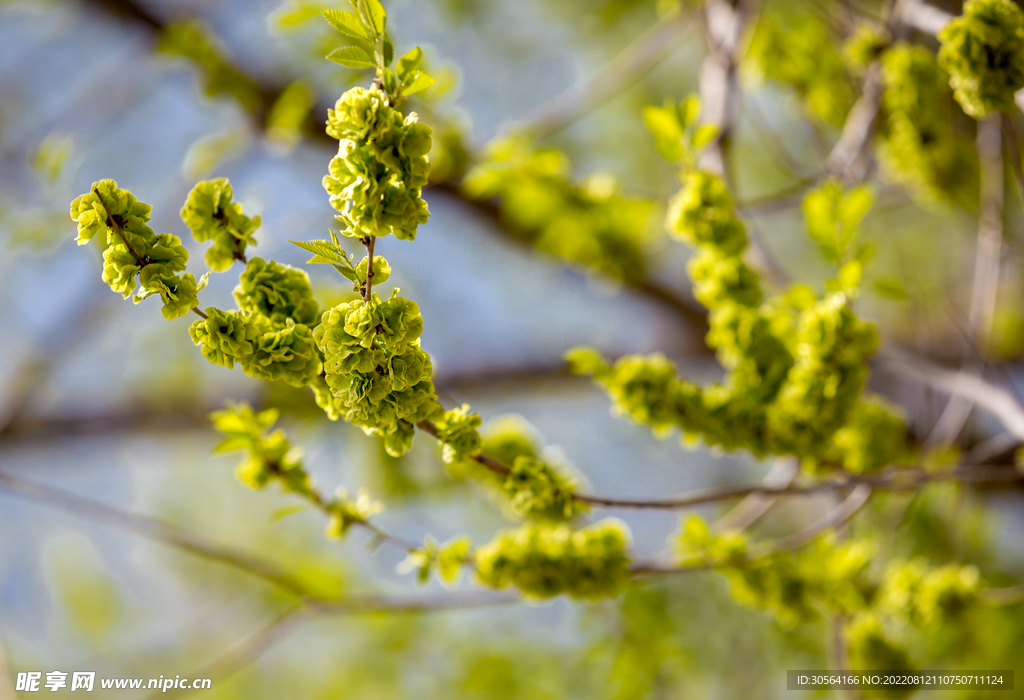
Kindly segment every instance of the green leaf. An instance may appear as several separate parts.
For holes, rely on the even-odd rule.
[[[325,20],[336,30],[345,36],[355,39],[361,40],[372,41],[373,37],[368,31],[357,15],[347,11],[323,9],[321,12]]]
[[[294,505],[284,506],[273,511],[270,516],[270,522],[276,522],[285,518],[291,515],[306,511],[310,509],[309,505],[301,504],[292,504]]]
[[[861,186],[847,192],[839,204],[839,220],[848,231],[852,232],[872,207],[874,200],[873,192],[866,186]]]
[[[703,124],[694,131],[692,138],[693,147],[698,150],[710,143],[719,135],[720,131],[718,124]]]
[[[354,283],[358,283],[357,277],[357,273],[353,267],[347,267],[337,264],[333,264],[333,266],[340,274],[348,279]]]
[[[372,68],[376,67],[376,63],[371,55],[361,48],[356,46],[349,46],[336,49],[326,56],[327,59],[346,67],[358,69]]]
[[[679,106],[679,112],[681,124],[685,128],[696,122],[702,110],[701,100],[697,94],[691,94],[682,101]]]
[[[424,90],[434,84],[434,79],[423,71],[416,71],[413,75],[411,82],[402,89],[402,95],[410,95]]]
[[[419,67],[422,61],[423,55],[421,48],[418,46],[411,50],[399,59],[396,65],[396,73],[403,84],[411,81],[413,74]]]
[[[208,284],[211,273],[211,271],[206,271],[200,278],[197,283],[197,291],[203,290]]]
[[[683,157],[684,151],[680,142],[684,133],[675,109],[669,105],[659,107],[651,105],[644,108],[642,114],[644,122],[655,138],[657,150],[662,157],[669,161],[674,161]]]
[[[842,266],[839,272],[838,279],[843,291],[850,292],[857,289],[861,282],[863,267],[859,261],[855,260],[851,260]]]
[[[908,295],[904,286],[899,279],[892,277],[884,277],[874,280],[874,291],[881,296],[896,301],[902,301],[907,299]]]
[[[388,67],[393,62],[394,50],[393,44],[389,36],[386,33],[383,38],[383,63],[384,67]]]
[[[339,251],[338,247],[332,241],[322,240],[302,241],[289,241],[293,244],[315,255],[327,259],[315,261],[317,262],[338,263],[345,263],[349,262],[343,251]]]
[[[361,0],[368,8],[370,17],[372,21],[372,25],[376,31],[377,35],[383,34],[386,26],[386,12],[379,0]]]
[[[244,436],[232,436],[225,439],[213,448],[213,454],[219,454],[247,450],[251,444],[251,438]]]

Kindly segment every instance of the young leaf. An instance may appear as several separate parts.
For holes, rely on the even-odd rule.
[[[340,274],[348,279],[352,282],[358,284],[359,282],[357,273],[354,268],[350,266],[348,267],[338,264],[333,264],[333,266]]]
[[[710,143],[718,136],[720,130],[718,125],[709,123],[699,126],[694,132],[692,138],[692,144],[694,148],[698,150]]]
[[[290,241],[290,242],[307,251],[312,253],[317,257],[325,258],[322,260],[312,260],[309,262],[317,262],[344,263],[348,261],[344,254],[340,251],[337,246],[330,241],[324,240],[315,240],[311,241]]]
[[[680,119],[683,127],[687,127],[694,123],[700,115],[702,107],[700,97],[692,93],[680,103],[679,108]]]
[[[384,67],[390,66],[392,62],[394,54],[394,49],[393,44],[389,36],[386,33],[383,38],[383,63]]]
[[[861,221],[873,205],[874,197],[870,189],[866,186],[860,186],[847,192],[838,205],[839,219],[847,230],[852,231]]]
[[[422,61],[423,56],[421,48],[417,46],[399,59],[396,65],[396,72],[399,78],[404,83],[411,83],[412,75],[419,67]]]
[[[373,38],[356,15],[350,12],[337,10],[323,9],[321,12],[325,20],[336,30],[347,37],[359,40],[372,41]]]
[[[310,506],[303,504],[292,504],[292,505],[280,507],[271,513],[270,517],[270,521],[275,522],[279,521],[291,515],[306,511],[310,509]]]
[[[658,152],[663,158],[669,161],[674,161],[683,157],[684,151],[680,141],[683,135],[683,129],[673,108],[669,105],[659,107],[651,105],[644,108],[642,114],[645,123],[650,132],[654,135]]]
[[[416,71],[413,75],[412,80],[402,90],[402,95],[410,95],[424,90],[434,84],[434,79],[422,71]]]
[[[362,0],[368,9],[372,24],[378,35],[383,34],[385,30],[386,22],[386,13],[382,5],[379,0]]]
[[[349,46],[334,50],[326,56],[327,59],[349,68],[361,69],[368,68],[375,68],[376,64],[372,57],[364,49],[354,46]]]
[[[906,289],[899,279],[892,277],[883,277],[875,280],[874,285],[875,292],[881,296],[892,300],[901,301],[906,300],[908,296]]]

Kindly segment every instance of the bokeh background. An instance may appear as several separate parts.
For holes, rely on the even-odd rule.
[[[153,207],[153,228],[181,236],[199,260],[177,212],[196,179],[230,177],[237,200],[264,219],[254,254],[299,266],[307,256],[287,241],[322,238],[335,221],[322,186],[332,144],[311,130],[341,91],[370,78],[322,60],[338,41],[305,0],[7,0],[0,10],[0,472],[124,511],[159,519],[206,540],[268,557],[330,592],[445,595],[444,587],[395,572],[403,556],[354,531],[342,544],[324,540],[321,514],[287,509],[295,503],[274,488],[254,493],[233,479],[234,457],[209,454],[218,440],[206,416],[230,399],[277,408],[321,487],[366,488],[389,507],[376,521],[387,530],[415,540],[469,534],[480,543],[509,522],[481,486],[449,478],[434,446],[421,437],[405,459],[387,459],[379,442],[319,414],[309,396],[207,364],[189,340],[186,319],[165,322],[152,301],[134,307],[105,288],[96,250],[76,247],[67,205],[96,179],[112,178]],[[610,415],[604,394],[566,373],[561,355],[576,344],[594,345],[609,354],[662,351],[693,378],[713,380],[722,373],[703,345],[685,272],[686,250],[660,233],[665,201],[677,187],[672,165],[661,160],[639,114],[642,107],[695,92],[705,47],[699,11],[687,4],[638,0],[391,0],[388,27],[399,52],[420,44],[439,85],[412,105],[435,130],[435,184],[424,192],[433,213],[414,243],[381,240],[377,249],[393,266],[391,284],[420,304],[441,399],[449,407],[467,401],[486,418],[520,414],[592,492],[642,498],[761,478],[771,464],[683,447]],[[202,676],[214,679],[208,698],[414,698],[784,697],[786,668],[827,668],[826,626],[782,630],[765,616],[735,606],[713,573],[645,584],[614,600],[588,606],[558,601],[410,615],[315,615],[267,628],[290,602],[266,583],[143,536],[130,522],[84,503],[0,487],[0,633],[8,672],[95,670],[100,677]],[[728,154],[741,213],[778,267],[791,277],[818,285],[830,271],[804,232],[797,193],[840,133],[822,114],[850,109],[858,77],[843,67],[838,48],[855,10],[877,14],[876,3],[765,2],[795,44],[822,33],[830,39],[803,52],[848,81],[851,93],[820,96],[773,78],[771,61],[752,59],[739,65],[741,93]],[[858,310],[882,324],[884,338],[945,360],[961,357],[975,223],[970,216],[926,202],[882,177],[864,235],[878,250]],[[613,276],[523,234],[511,213],[459,190],[461,176],[496,138],[533,129],[538,147],[559,149],[567,163],[564,180],[596,189],[615,179],[622,194],[651,203],[626,236],[643,263],[642,276]],[[952,487],[886,505],[903,511],[900,534],[944,557],[978,561],[1010,580],[1024,570],[1024,512],[1017,489],[963,492]],[[1023,343],[1019,237],[1010,233],[992,353],[1011,387]],[[903,403],[916,426],[934,424],[942,398],[879,367],[874,388]],[[656,557],[677,527],[678,513],[615,512],[631,526],[638,555]],[[202,22],[220,59],[235,67],[226,93],[207,89],[207,77],[224,66],[175,47],[187,22]],[[1011,450],[991,420],[972,414],[956,440],[968,449]],[[831,501],[808,499],[777,509],[763,532],[784,532],[824,511]],[[1021,659],[1023,625],[1008,623],[985,648],[997,660]],[[341,278],[322,266],[306,266],[322,299],[342,298]],[[236,278],[214,274],[202,305],[229,305]],[[0,699],[15,695],[0,677]]]

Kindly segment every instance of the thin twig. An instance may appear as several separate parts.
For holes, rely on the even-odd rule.
[[[503,594],[470,592],[465,594],[450,594],[440,597],[358,596],[334,602],[309,601],[291,606],[255,631],[232,644],[212,662],[187,674],[190,678],[207,678],[221,682],[285,640],[290,632],[300,624],[318,616],[331,615],[410,614],[463,610],[520,603],[523,599],[515,594]],[[152,700],[181,695],[188,690],[179,689],[149,695]]]
[[[1006,145],[1007,155],[1014,173],[1018,191],[1018,196],[1022,207],[1024,207],[1024,168],[1022,168],[1020,144],[1011,118],[1007,113],[1002,113],[1001,116],[1004,138],[1006,139]]]
[[[776,501],[778,497],[761,493],[755,493],[748,495],[738,504],[718,520],[715,527],[719,530],[738,530],[747,528],[759,519]],[[800,462],[794,457],[783,457],[775,460],[771,468],[761,481],[762,486],[768,488],[785,488],[790,486],[799,472]]]
[[[108,505],[83,498],[53,487],[26,480],[0,471],[0,487],[12,494],[42,502],[67,512],[116,527],[212,561],[227,565],[264,580],[293,595],[301,597],[309,597],[313,595],[307,587],[277,565],[262,558],[209,542],[156,519],[127,512]]]
[[[937,365],[922,357],[891,347],[880,352],[877,357],[881,364],[897,371],[899,375],[951,394],[955,393],[967,398],[979,408],[997,419],[1007,431],[1019,440],[1024,441],[1024,409],[1014,394],[990,383],[979,376],[964,373]]]
[[[373,259],[375,243],[375,236],[368,236],[361,239],[367,251],[367,272],[365,281],[363,287],[363,301],[368,303],[372,297],[372,287],[374,274],[373,265]]]
[[[984,588],[980,590],[979,595],[981,601],[986,604],[997,606],[1012,605],[1024,602],[1024,583],[1013,586],[1002,588]]]
[[[872,492],[872,487],[864,482],[855,487],[849,496],[838,506],[817,522],[805,529],[772,545],[765,553],[772,555],[790,552],[800,548],[809,543],[827,530],[835,530],[847,522],[866,505]]]
[[[548,137],[569,125],[629,87],[677,49],[693,26],[691,19],[686,13],[680,13],[662,19],[632,42],[621,52],[579,85],[558,96],[538,110],[539,116],[524,126],[525,130],[539,140]]]

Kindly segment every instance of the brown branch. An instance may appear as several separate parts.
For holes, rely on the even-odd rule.
[[[754,493],[748,495],[731,510],[720,518],[715,525],[717,530],[737,530],[747,528],[759,519],[776,502],[777,497],[762,493]],[[761,486],[776,489],[789,487],[799,473],[800,463],[795,457],[783,457],[775,460],[773,465],[761,482]]]
[[[1009,433],[1019,440],[1024,441],[1024,409],[1012,393],[988,382],[978,375],[964,373],[937,365],[922,357],[906,353],[895,348],[889,348],[879,353],[878,358],[882,364],[897,372],[899,376],[905,377],[950,394],[957,394],[968,399],[980,409],[995,417]]]
[[[307,588],[288,573],[270,561],[234,549],[211,543],[156,519],[123,511],[111,506],[80,497],[56,488],[23,479],[7,473],[0,472],[0,488],[18,496],[41,502],[72,514],[116,527],[212,561],[227,565],[264,580],[293,595],[303,598],[313,596]]]
[[[867,503],[872,492],[872,487],[866,483],[861,483],[855,487],[848,497],[839,505],[814,524],[795,534],[779,541],[766,550],[766,554],[774,555],[793,551],[804,546],[812,541],[825,531],[837,529],[854,517]]]
[[[686,298],[676,291],[653,280],[632,278],[620,281],[626,288],[654,302],[672,313],[683,325],[691,337],[703,339],[708,330],[706,312],[697,303]],[[527,234],[518,230],[503,219],[500,208],[494,200],[478,200],[467,197],[456,183],[448,182],[440,182],[431,185],[431,190],[455,200],[491,225],[493,231],[502,238],[524,248],[531,248]]]
[[[755,0],[708,0],[704,5],[704,20],[708,52],[701,66],[699,81],[699,91],[703,108],[702,121],[719,126],[719,132],[715,139],[705,147],[700,156],[699,164],[702,169],[724,175],[727,170],[722,146],[730,137],[736,118],[738,86],[737,79],[737,67],[745,30],[757,4]]]

